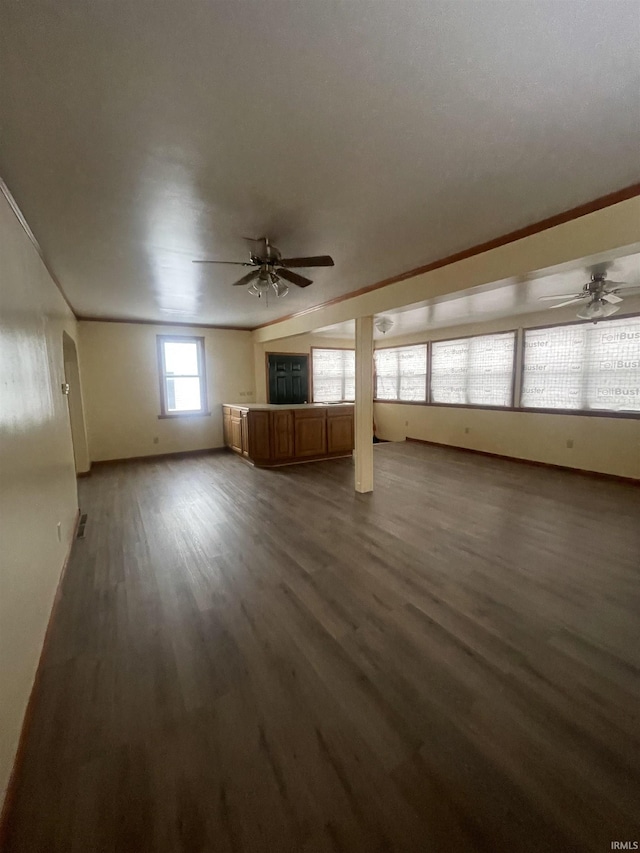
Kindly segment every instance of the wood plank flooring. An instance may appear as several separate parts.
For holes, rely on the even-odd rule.
[[[354,494],[352,461],[338,460],[264,472],[226,454],[102,467],[81,483],[82,510],[89,513],[85,539],[75,544],[46,657],[9,828],[8,853],[216,852],[281,853],[460,851],[589,852],[610,850],[613,840],[640,840],[640,489],[626,485],[433,447],[400,444],[375,447],[376,491],[368,497]]]

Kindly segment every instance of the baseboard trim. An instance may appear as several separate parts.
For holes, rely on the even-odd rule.
[[[636,478],[562,465],[534,460],[486,451],[439,442],[411,437],[407,436],[405,440],[409,442],[464,451],[484,456],[507,460],[528,465],[566,471],[581,475],[620,482],[624,482],[639,487],[640,480]]]
[[[173,459],[184,458],[194,456],[214,454],[228,451],[225,446],[200,449],[183,451],[179,451],[139,456],[118,458],[105,460],[94,460],[91,464],[92,469],[96,467],[129,462],[141,462],[146,461],[153,462],[165,459]]]
[[[81,514],[79,507],[76,517],[68,549],[60,573],[41,649],[34,679],[25,710],[12,768],[7,785],[5,796],[0,815],[0,850],[3,850],[8,842],[10,819],[17,793],[18,780],[24,759],[26,744],[32,724],[34,710],[42,676],[42,665],[51,637],[51,631],[61,596],[62,587],[76,538]]]

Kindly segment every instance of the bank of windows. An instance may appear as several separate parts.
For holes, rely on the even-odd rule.
[[[640,413],[640,317],[596,323],[588,323],[524,330],[522,341],[522,379],[519,408],[548,411]],[[376,383],[376,400],[383,402],[420,402],[438,405],[514,408],[517,337],[515,331],[380,350],[375,351]],[[430,380],[426,381],[427,361],[430,357]]]
[[[160,390],[161,416],[168,417],[199,414],[207,414],[204,348],[204,338],[188,336],[157,336],[158,362],[160,377]]]
[[[321,348],[312,347],[312,385],[314,402],[353,402],[355,398],[355,350],[351,349]]]

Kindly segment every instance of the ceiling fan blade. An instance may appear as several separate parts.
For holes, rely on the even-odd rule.
[[[640,293],[640,285],[624,284],[624,285],[615,287],[615,289],[608,291],[617,294],[621,294],[624,296],[634,295],[635,294]]]
[[[613,293],[603,293],[602,299],[607,302],[613,304],[618,303],[623,301],[621,297],[618,296]]]
[[[575,297],[569,300],[550,306],[550,308],[556,308],[563,307],[569,305],[576,304],[577,301],[583,297]]]
[[[280,277],[300,287],[306,287],[312,284],[312,280],[304,277],[294,272],[282,268],[278,268],[275,273]]]
[[[192,263],[197,264],[220,264],[231,265],[254,266],[249,262],[231,262],[215,260],[192,260]]]
[[[625,287],[626,283],[625,282],[613,281],[607,279],[603,281],[603,285],[606,287],[614,287],[616,288],[621,287]]]
[[[260,275],[260,269],[255,269],[238,280],[234,282],[232,286],[242,286],[248,284]]]
[[[561,299],[565,299],[570,295],[564,294],[560,294],[556,295],[543,296],[539,297],[539,301],[551,301]],[[586,293],[581,293],[573,296],[572,299],[581,299],[590,294]]]
[[[334,260],[329,256],[316,256],[314,257],[303,257],[283,259],[279,261],[280,264],[287,267],[309,267],[330,266],[334,266]]]

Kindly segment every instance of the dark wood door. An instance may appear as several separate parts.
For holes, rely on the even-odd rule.
[[[269,381],[269,402],[277,404],[295,404],[309,402],[308,355],[289,355],[269,354],[268,359]]]

